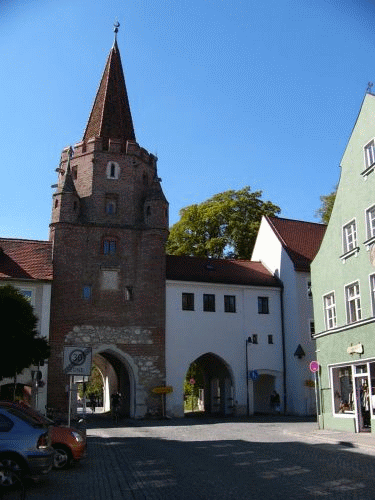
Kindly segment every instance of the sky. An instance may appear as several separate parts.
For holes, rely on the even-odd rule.
[[[317,222],[316,211],[320,206],[320,196],[331,193],[339,179],[341,158],[358,114],[369,81],[375,81],[375,4],[366,0],[0,0],[0,237],[48,239],[52,196],[62,149],[81,141],[113,38],[113,23],[119,20],[118,40],[137,141],[145,149],[158,156],[158,171],[164,192],[170,204],[170,224],[177,222],[181,208],[207,199],[217,193],[250,185],[252,191],[262,190],[262,199],[280,206],[282,217]]]

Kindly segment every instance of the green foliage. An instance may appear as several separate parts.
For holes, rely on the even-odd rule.
[[[78,387],[79,395],[82,399],[84,395],[88,397],[91,395],[98,397],[102,397],[103,391],[103,378],[98,368],[94,364],[91,370],[91,374],[89,380],[85,385],[85,390],[83,389],[83,385],[81,382]]]
[[[272,216],[280,213],[280,208],[268,201],[261,201],[262,191],[251,192],[251,187],[247,186],[238,191],[232,190],[217,194],[202,203],[189,206],[180,210],[180,220],[172,226],[166,248],[168,253],[174,255],[185,255],[203,257],[250,259],[262,216],[267,215]]]
[[[36,329],[37,323],[37,318],[29,301],[15,288],[11,286],[0,287],[0,315],[2,319],[2,325],[0,357],[0,379],[8,377],[13,377],[21,372],[32,364],[36,365],[43,360],[49,357],[50,353],[50,349],[47,340],[39,336]]]
[[[204,386],[204,378],[203,373],[200,368],[198,364],[193,362],[190,366],[185,378],[184,385],[185,405],[184,403],[185,410],[193,410],[198,407],[198,403],[199,389],[202,389]],[[195,380],[195,384],[191,384],[190,382],[191,378]]]
[[[328,224],[330,219],[334,204],[337,192],[337,185],[336,188],[329,194],[320,196],[321,203],[321,207],[315,213],[316,217],[319,217],[321,222],[327,224]]]

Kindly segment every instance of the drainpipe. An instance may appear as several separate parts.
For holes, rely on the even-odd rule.
[[[281,286],[280,303],[281,301],[281,321],[282,339],[282,343],[283,365],[283,391],[284,411],[284,415],[286,412],[287,393],[286,382],[286,350],[285,339],[284,316],[284,302],[283,298],[284,288],[282,282],[280,282]]]

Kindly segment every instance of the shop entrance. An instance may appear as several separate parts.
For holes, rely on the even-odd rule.
[[[355,384],[355,401],[356,423],[356,432],[371,432],[371,413],[370,406],[371,402],[370,393],[370,383],[369,376],[367,372],[368,364],[356,365],[354,374]]]

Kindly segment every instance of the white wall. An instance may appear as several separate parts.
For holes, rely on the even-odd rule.
[[[167,384],[173,387],[173,393],[167,396],[167,412],[171,415],[183,416],[183,385],[187,370],[192,362],[205,353],[213,353],[225,362],[232,376],[237,413],[246,413],[247,400],[246,391],[246,345],[249,353],[249,370],[257,369],[262,373],[271,373],[277,376],[277,389],[281,389],[282,364],[280,300],[280,289],[185,282],[167,280],[166,296],[166,362]],[[195,311],[182,311],[182,292],[195,293]],[[203,312],[203,293],[216,294],[216,312]],[[224,295],[236,295],[236,313],[224,313]],[[258,314],[258,296],[269,296],[270,314]],[[258,345],[246,344],[247,337],[258,334]],[[273,334],[274,344],[268,344],[268,334]],[[250,390],[253,383],[249,382]]]

